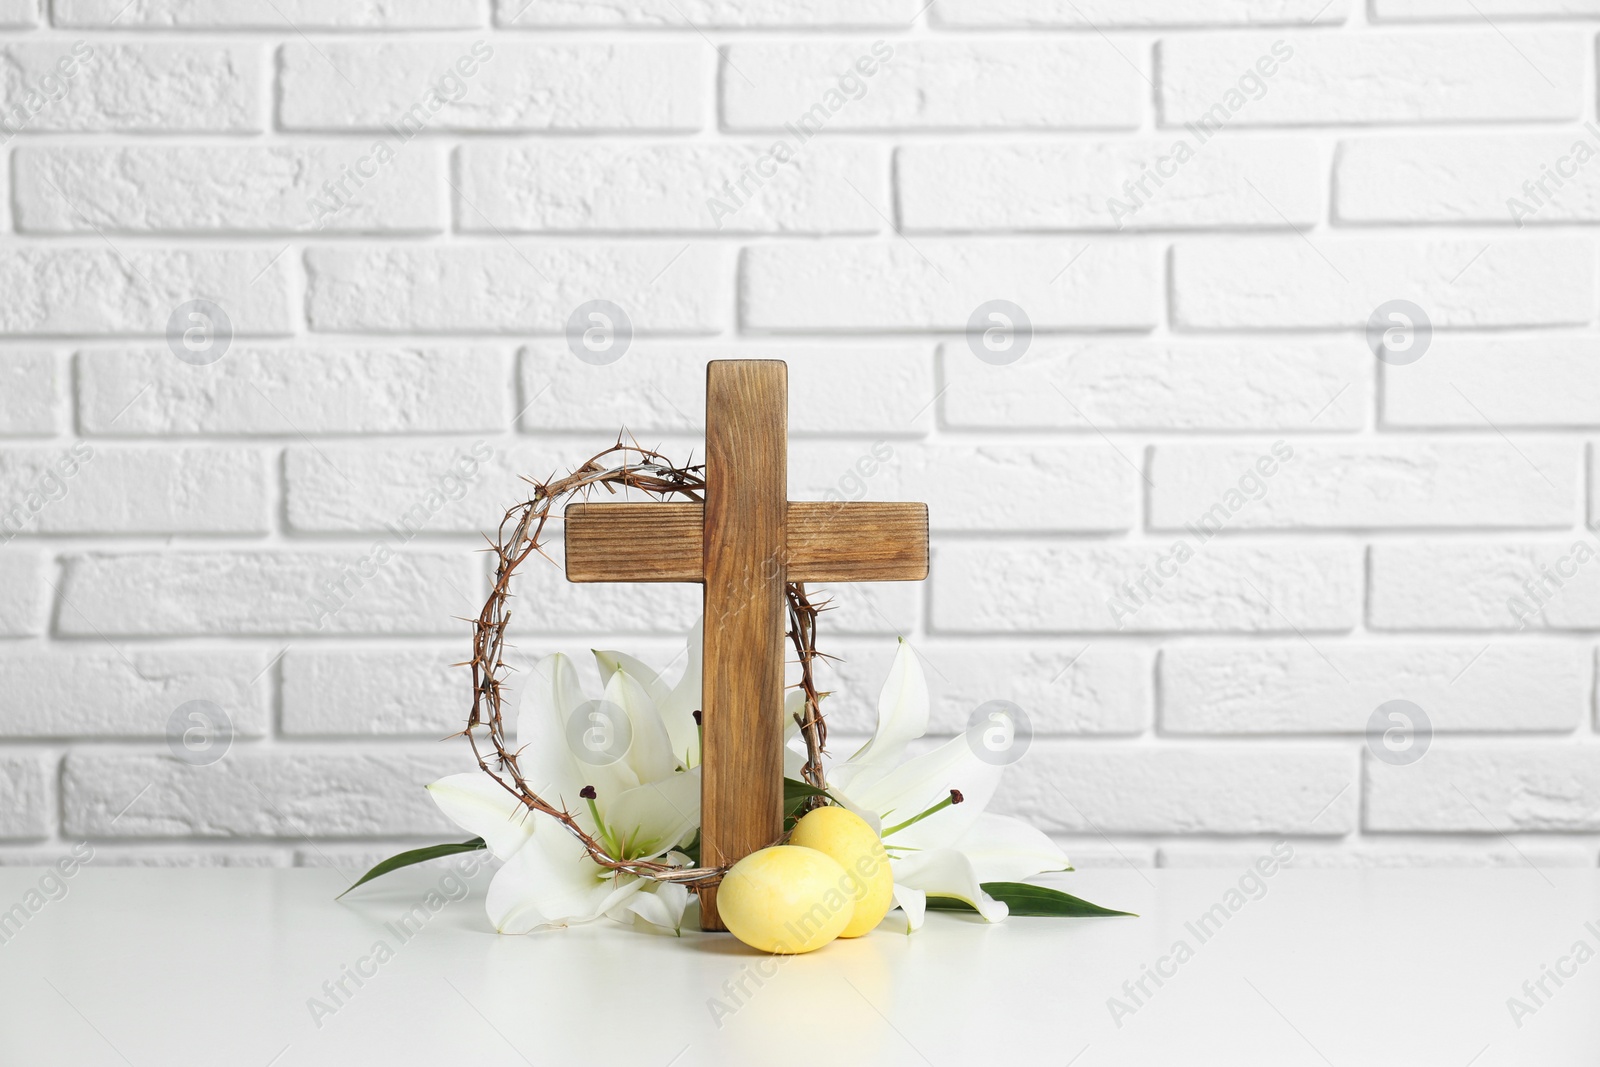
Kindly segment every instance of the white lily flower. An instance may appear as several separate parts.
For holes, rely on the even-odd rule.
[[[1003,768],[980,759],[964,735],[902,762],[907,746],[927,732],[928,692],[922,669],[909,645],[902,639],[879,701],[878,723],[873,737],[851,757],[828,772],[829,793],[878,828],[889,851],[895,898],[913,931],[922,925],[928,895],[954,897],[971,905],[989,922],[1005,919],[1009,908],[982,891],[983,882],[1021,880],[1034,874],[1067,869],[1067,856],[1044,834],[1024,821],[984,811],[999,783]],[[961,793],[962,803],[950,803],[953,789]]]
[[[699,830],[700,742],[693,716],[701,700],[701,628],[689,634],[685,675],[671,688],[641,661],[618,652],[594,652],[605,694],[591,701],[571,660],[557,653],[536,665],[516,728],[521,774],[541,797],[565,806],[616,858],[690,860],[675,850]],[[982,890],[983,882],[1014,881],[1068,867],[1067,857],[1047,836],[1021,820],[985,812],[1004,769],[980,758],[963,735],[908,760],[905,751],[928,730],[929,700],[925,677],[914,653],[902,639],[881,695],[875,734],[860,750],[828,771],[829,794],[881,832],[890,857],[895,899],[912,931],[923,925],[927,895],[959,898],[990,922],[1004,920],[1009,908]],[[678,931],[690,893],[683,885],[610,872],[593,861],[579,840],[552,816],[530,811],[499,783],[477,771],[445,777],[427,788],[443,812],[465,830],[482,838],[501,864],[486,897],[489,917],[498,932],[515,933],[606,918]],[[785,775],[798,780],[803,759],[796,716],[805,698],[797,688],[786,695]]]
[[[668,690],[646,665],[619,653],[595,651],[605,694],[598,700],[588,698],[571,660],[557,653],[538,662],[516,726],[519,768],[538,795],[573,812],[582,828],[602,842],[611,856],[620,859],[658,859],[669,854],[687,866],[688,858],[671,852],[691,839],[699,826],[700,784],[698,731],[692,716],[699,705],[700,645],[698,630],[689,638],[689,666],[679,686]],[[554,817],[530,810],[508,790],[480,771],[449,776],[427,787],[440,809],[463,829],[482,838],[502,865],[490,883],[486,905],[491,924],[501,933],[525,933],[537,928],[590,922],[603,916],[678,931],[689,896],[685,886],[609,871],[592,860],[581,842]]]

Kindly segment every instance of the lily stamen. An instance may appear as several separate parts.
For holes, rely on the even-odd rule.
[[[593,785],[586,785],[579,791],[579,796],[586,801],[589,810],[599,832],[602,842],[615,852],[615,844],[611,832],[599,814],[596,802],[598,793]]]

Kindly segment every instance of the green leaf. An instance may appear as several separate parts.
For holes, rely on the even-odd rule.
[[[981,888],[992,897],[1007,904],[1011,915],[1026,916],[1086,917],[1091,916],[1137,916],[1133,913],[1107,909],[1061,891],[1025,883],[1011,882],[983,882]],[[926,905],[929,910],[976,911],[972,906],[961,900],[949,897],[936,897],[931,895],[927,898]]]
[[[481,850],[487,846],[481,837],[458,843],[447,843],[425,847],[400,853],[377,864],[336,898],[340,898],[363,884],[400,868],[460,853]]]
[[[784,796],[786,807],[797,801],[806,799],[813,796],[826,795],[825,792],[803,781],[786,778],[784,780]]]
[[[805,782],[785,777],[784,782],[784,803],[785,831],[792,829],[793,822],[798,818],[801,809],[810,798],[818,796],[828,796],[825,792]]]

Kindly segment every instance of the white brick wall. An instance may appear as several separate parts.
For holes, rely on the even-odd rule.
[[[1175,244],[1172,260],[1173,324],[1199,331],[1238,329],[1340,329],[1363,324],[1376,306],[1400,293],[1425,308],[1434,327],[1460,329],[1589,324],[1595,313],[1595,246],[1587,236],[1527,236],[1517,241],[1487,242],[1482,238],[1417,236],[1379,237],[1338,235],[1322,238],[1315,244],[1289,236],[1236,239],[1185,238]]]
[[[346,210],[323,215],[308,208],[310,198],[323,195],[320,186],[360,157],[343,146],[242,147],[222,156],[209,147],[189,145],[172,147],[66,148],[19,148],[15,153],[14,199],[18,232],[93,233],[106,230],[133,233],[203,233],[312,231],[388,231],[439,232],[446,228],[446,213],[435,194],[441,180],[442,162],[438,154],[416,156],[378,175],[365,191],[367,195]]]
[[[275,0],[0,0],[0,816],[0,864],[31,862],[92,838],[106,863],[358,865],[399,845],[449,833],[417,786],[468,758],[437,739],[458,726],[468,696],[459,661],[488,576],[480,542],[521,485],[577,459],[624,425],[679,456],[701,447],[704,362],[732,355],[787,359],[791,376],[791,494],[929,501],[935,538],[930,582],[841,588],[824,628],[838,749],[867,730],[894,633],[914,638],[928,665],[937,734],[958,734],[976,705],[1002,697],[1025,707],[1035,736],[997,803],[1038,820],[1084,864],[1226,864],[1286,835],[1304,864],[1594,865],[1600,856],[1600,743],[1596,712],[1600,499],[1600,123],[1596,103],[1597,0]],[[667,662],[698,607],[690,587],[572,586],[548,566],[525,577],[521,653],[625,645]],[[618,363],[580,361],[563,334],[576,308],[598,298],[621,305],[636,336]],[[220,760],[191,766],[168,748],[174,715],[195,700],[223,708],[234,736]],[[1422,758],[1398,763],[1383,741],[1395,699],[1428,715]],[[1426,328],[1378,360],[1372,347],[1393,300],[1421,307]],[[221,348],[177,309],[208,300],[228,316]],[[995,300],[1019,306],[1028,323],[987,338]]]

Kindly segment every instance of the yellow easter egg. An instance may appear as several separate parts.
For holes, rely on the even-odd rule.
[[[777,954],[796,954],[810,952],[833,940],[851,921],[855,912],[849,877],[836,861],[818,850],[790,845],[766,847],[741,859],[726,873],[717,891],[716,906],[724,925],[742,942],[760,950]]]
[[[851,885],[851,896],[855,906],[854,916],[840,933],[840,937],[849,938],[861,936],[878,925],[893,904],[893,882],[888,856],[879,837],[863,819],[842,807],[831,805],[814,809],[798,820],[789,838],[791,844],[817,850],[831,857],[844,869]]]

